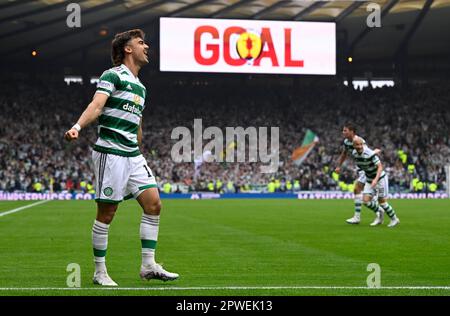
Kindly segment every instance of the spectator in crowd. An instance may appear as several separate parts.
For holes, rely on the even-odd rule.
[[[144,117],[143,153],[160,184],[171,183],[180,193],[183,186],[187,190],[207,190],[211,181],[215,192],[231,191],[227,185],[236,190],[266,189],[272,178],[280,183],[279,191],[291,191],[293,183],[302,190],[341,190],[340,183],[350,184],[355,178],[355,167],[349,159],[337,180],[331,174],[342,143],[340,129],[345,122],[355,122],[359,133],[372,148],[380,148],[393,191],[410,191],[413,179],[436,184],[438,189],[443,189],[445,184],[444,166],[450,163],[450,138],[449,83],[413,87],[409,90],[394,88],[355,91],[336,83],[329,84],[324,94],[321,86],[308,86],[303,89],[281,86],[253,86],[250,92],[247,87],[205,85],[177,82],[171,87],[152,85],[156,91],[170,91],[157,93],[149,99]],[[64,142],[62,137],[65,127],[76,119],[72,114],[80,112],[94,89],[93,85],[66,84],[54,79],[28,81],[22,78],[2,83],[4,92],[0,97],[0,191],[86,191],[86,185],[94,182],[89,158],[91,147],[96,138],[95,128],[87,128],[82,132],[87,135],[79,140],[76,146]],[[172,129],[178,126],[188,127],[193,135],[194,118],[202,118],[203,128],[217,125],[224,133],[227,126],[279,127],[279,169],[273,173],[260,173],[262,162],[204,163],[195,166],[193,157],[191,162],[176,163],[171,158],[171,149],[176,140],[171,139]],[[290,158],[293,150],[300,145],[307,128],[312,130],[320,137],[320,141],[300,167],[293,164]]]

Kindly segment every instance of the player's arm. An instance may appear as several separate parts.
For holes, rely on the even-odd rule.
[[[138,145],[141,146],[142,144],[142,116],[140,122],[140,124],[139,125],[137,137]]]
[[[377,184],[381,175],[381,174],[383,170],[383,166],[381,162],[381,161],[378,160],[377,167],[377,172],[376,176],[373,180],[371,184],[372,188],[374,188]]]
[[[335,169],[335,172],[339,174],[340,172],[341,167],[345,160],[346,160],[347,156],[347,151],[344,149],[338,159],[338,165]]]
[[[91,103],[87,107],[80,117],[77,122],[70,130],[65,133],[65,138],[69,141],[74,140],[78,138],[79,131],[83,128],[87,126],[98,118],[102,112],[103,108],[111,94],[116,91],[116,87],[120,84],[120,79],[116,73],[109,71],[105,71],[99,79],[96,92]]]
[[[381,149],[377,148],[375,150],[374,148],[374,152],[377,156],[378,155],[383,151]]]
[[[79,134],[79,131],[87,126],[98,118],[102,112],[104,106],[109,96],[103,93],[95,93],[93,99],[82,114],[75,125],[69,130],[65,134],[65,140],[71,141],[77,139]]]

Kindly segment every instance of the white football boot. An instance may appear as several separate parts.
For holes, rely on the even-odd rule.
[[[359,213],[355,213],[355,215],[351,218],[346,220],[347,223],[350,224],[359,224],[360,222],[360,215]]]
[[[169,271],[164,270],[160,264],[154,263],[156,264],[148,265],[142,265],[141,268],[140,275],[141,279],[145,280],[156,279],[167,281],[176,280],[179,276],[179,274],[175,273],[167,272]]]
[[[400,223],[400,221],[397,217],[396,215],[393,219],[391,219],[390,223],[388,225],[389,229],[390,228],[394,227]]]
[[[376,213],[376,217],[375,220],[369,225],[372,226],[377,226],[383,224],[384,220],[384,211],[379,211]]]
[[[105,286],[109,286],[113,287],[118,286],[118,284],[112,280],[106,271],[98,271],[94,273],[93,282],[95,284]]]

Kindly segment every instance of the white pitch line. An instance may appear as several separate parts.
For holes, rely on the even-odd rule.
[[[30,208],[37,205],[49,202],[51,200],[45,200],[41,201],[27,205],[17,208],[7,211],[0,213],[0,217],[14,213],[18,212],[25,209]]]
[[[8,287],[0,288],[0,291],[43,291],[47,290],[66,291],[94,291],[98,290],[121,291],[174,291],[197,290],[258,290],[299,289],[299,290],[303,289],[346,290],[360,289],[361,290],[403,290],[401,289],[410,290],[450,290],[450,286],[392,286],[378,287],[348,286],[227,286],[223,287],[147,287],[141,288],[117,287],[105,287],[91,288],[47,287],[21,288]]]

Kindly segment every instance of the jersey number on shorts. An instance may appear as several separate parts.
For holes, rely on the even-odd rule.
[[[147,166],[145,165],[143,165],[143,166],[147,172],[148,174],[148,176],[149,178],[153,176],[152,175]]]

